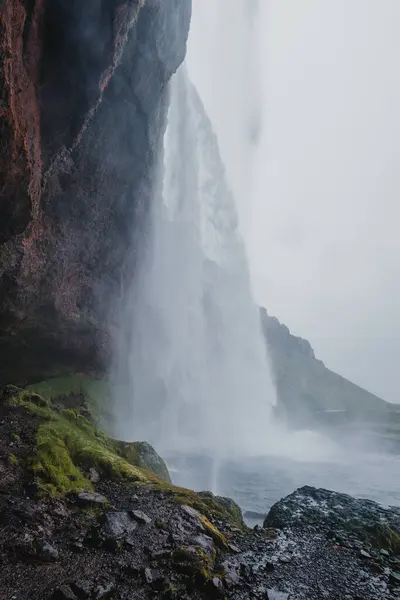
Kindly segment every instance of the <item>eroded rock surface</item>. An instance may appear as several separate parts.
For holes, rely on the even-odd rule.
[[[165,125],[167,82],[184,58],[191,11],[191,0],[32,0],[4,0],[0,5],[0,350],[0,384],[41,379],[70,371],[103,372],[108,363],[111,345],[109,324],[124,283],[131,280],[140,246],[137,236],[139,228],[145,231],[147,211],[153,191],[155,167]],[[23,353],[25,367],[21,370],[20,357]]]

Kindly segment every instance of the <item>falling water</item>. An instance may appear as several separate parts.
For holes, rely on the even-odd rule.
[[[215,135],[200,99],[183,66],[171,81],[169,115],[164,147],[163,191],[153,202],[152,219],[146,255],[129,300],[129,315],[132,325],[132,339],[128,359],[128,382],[117,412],[117,431],[124,439],[146,439],[162,451],[196,451],[221,457],[233,453],[241,455],[263,453],[267,444],[271,405],[275,396],[260,328],[258,311],[251,296],[249,276],[243,244],[239,234],[235,202],[227,182]]]

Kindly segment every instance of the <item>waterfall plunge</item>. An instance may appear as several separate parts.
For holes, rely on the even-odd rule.
[[[260,327],[258,310],[251,296],[249,276],[243,244],[239,234],[235,203],[227,182],[215,135],[200,99],[183,66],[172,80],[170,86],[170,106],[164,146],[163,192],[153,202],[150,232],[145,255],[129,299],[125,323],[132,328],[132,341],[128,350],[128,385],[116,395],[118,401],[116,430],[123,439],[147,439],[161,452],[194,451],[222,457],[234,454],[260,454],[265,453],[269,434],[270,412],[275,396]]]

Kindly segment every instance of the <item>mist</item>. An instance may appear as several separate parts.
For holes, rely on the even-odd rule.
[[[390,402],[399,402],[397,366],[400,355],[399,273],[398,201],[400,186],[398,162],[400,79],[397,66],[400,7],[395,0],[379,3],[369,0],[328,2],[285,0],[267,0],[257,3],[220,1],[213,3],[195,0],[188,56],[189,69],[216,130],[225,166],[235,187],[242,233],[245,239],[255,299],[298,335],[310,340],[319,358],[335,371]],[[256,61],[249,64],[250,48],[259,48]],[[246,146],[246,154],[254,159],[251,167],[240,154]],[[248,25],[247,37],[242,36],[244,22]],[[251,124],[257,126],[257,136],[252,135]],[[237,115],[247,115],[239,125]],[[203,43],[204,30],[207,34],[207,44]]]

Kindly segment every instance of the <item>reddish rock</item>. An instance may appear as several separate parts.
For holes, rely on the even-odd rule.
[[[166,83],[184,58],[190,15],[190,0],[84,0],[3,0],[0,6],[0,351],[0,384],[30,381],[75,370],[102,374],[109,363],[112,340],[113,318],[121,291],[134,276],[135,262],[140,251],[140,229],[145,229],[147,210],[152,197],[153,171],[164,129],[166,106]]]

